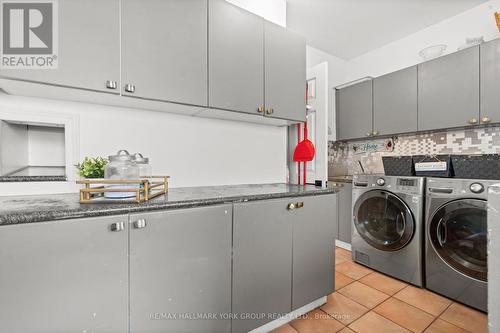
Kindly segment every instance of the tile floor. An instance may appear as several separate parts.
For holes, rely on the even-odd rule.
[[[272,333],[366,333],[418,332],[435,333],[476,333],[487,332],[487,315],[450,300],[427,290],[412,286],[352,262],[351,252],[337,247],[336,252],[336,292],[329,295],[327,303],[319,308],[296,320],[273,331]]]

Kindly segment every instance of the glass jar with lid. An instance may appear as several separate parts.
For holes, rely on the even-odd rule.
[[[148,177],[148,178],[152,177],[152,168],[150,164],[149,163],[149,158],[145,157],[140,153],[136,153],[133,157],[134,162],[136,163],[139,169],[139,176],[142,177]]]
[[[139,168],[127,150],[121,150],[115,155],[108,156],[109,162],[105,168],[105,179],[130,180],[134,180],[139,179]],[[133,197],[137,194],[134,192],[105,192],[105,197],[110,198],[126,198]],[[116,189],[127,188],[132,188],[140,185],[120,184],[107,185],[106,188],[112,188]]]

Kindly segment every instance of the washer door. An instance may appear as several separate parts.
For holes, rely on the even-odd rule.
[[[473,199],[460,199],[446,204],[437,209],[431,219],[429,226],[429,238],[433,247],[442,260],[459,272],[469,277],[477,279],[481,281],[487,281],[487,202],[483,200]]]
[[[382,190],[372,190],[361,195],[356,202],[354,208],[354,224],[356,229],[359,234],[368,244],[377,249],[384,251],[396,251],[406,246],[410,241],[415,233],[416,225],[412,214],[409,208],[404,201],[397,196],[389,192]]]

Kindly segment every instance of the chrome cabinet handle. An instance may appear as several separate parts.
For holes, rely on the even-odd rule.
[[[131,84],[126,84],[124,89],[125,89],[126,92],[133,93],[135,92],[135,85]]]
[[[290,210],[299,209],[304,207],[304,202],[295,202],[297,203],[292,203],[288,204],[287,209]]]
[[[490,123],[491,119],[490,121],[490,118],[486,117],[482,117],[481,120],[481,121],[483,124],[487,124]]]
[[[372,136],[374,134],[370,132],[367,132],[366,135],[368,137]]]
[[[140,219],[138,220],[133,222],[133,225],[135,229],[140,229],[145,228],[147,224],[146,225],[146,220],[144,219]]]
[[[110,229],[112,232],[116,232],[123,231],[125,229],[124,224],[124,222],[115,222],[117,223],[113,223],[110,225]]]
[[[287,209],[290,210],[294,210],[296,208],[295,203],[290,203],[289,205],[288,203]]]
[[[304,202],[297,202],[296,204],[296,208],[299,208],[297,209],[302,208],[304,207]]]
[[[274,113],[274,109],[271,107],[265,112],[268,114],[273,114]]]
[[[375,131],[371,134],[374,136],[380,135],[379,134],[379,132],[377,131]]]
[[[473,118],[469,119],[469,124],[473,124],[472,125],[479,123],[478,122],[476,118]]]
[[[257,110],[259,113],[264,113],[264,107],[263,106],[259,106]]]
[[[106,88],[109,89],[116,89],[117,87],[117,82],[115,81],[107,80],[106,83]]]

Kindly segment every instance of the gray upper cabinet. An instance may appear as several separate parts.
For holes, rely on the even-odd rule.
[[[234,204],[233,231],[233,313],[240,318],[233,321],[232,326],[232,333],[241,333],[250,331],[273,320],[267,317],[267,314],[280,313],[289,313],[291,309],[292,265],[292,227],[291,218],[294,212],[286,209],[292,199],[278,199]],[[264,318],[241,318],[246,314],[255,314],[266,313]]]
[[[118,216],[64,221],[23,224],[0,227],[0,260],[1,264],[0,283],[0,315],[1,331],[10,333],[85,332],[106,333],[113,332],[120,333],[128,331],[128,264],[127,260],[128,236],[125,229],[128,216]],[[119,226],[118,231],[112,231],[112,225]]]
[[[257,16],[223,0],[209,0],[209,106],[216,108],[255,114],[263,113],[264,104],[264,20]]]
[[[118,87],[120,83],[120,45],[119,0],[59,0],[58,5],[59,14],[58,33],[59,40],[58,47],[58,69],[34,70],[25,69],[17,70],[4,69],[0,70],[0,76],[36,82],[108,92],[119,93],[119,89],[110,89],[106,86]]]
[[[265,96],[266,116],[297,121],[306,121],[305,102],[306,62],[306,46],[305,39],[273,23],[265,22]]]
[[[479,45],[458,52],[423,63],[418,66],[418,130],[427,130],[457,127],[478,124],[479,118]]]
[[[337,194],[311,197],[302,197],[295,200],[299,205],[294,210],[292,215],[293,239],[293,263],[292,310],[295,310],[320,298],[334,292],[335,242],[337,230]]]
[[[230,333],[230,319],[209,320],[201,319],[194,320],[165,318],[165,315],[200,314],[226,314],[231,312],[231,257],[232,205],[216,206],[131,215],[130,224],[130,333],[158,332],[169,333]]]
[[[480,121],[482,123],[500,123],[500,38],[486,43],[482,44],[480,48],[481,58],[481,98]]]
[[[358,83],[342,88],[336,90],[336,104],[337,126],[337,140],[345,140],[366,137],[372,134],[373,113],[372,100],[372,80],[367,80],[362,82]]]
[[[131,96],[203,106],[207,106],[207,80],[208,76],[207,53],[207,0],[122,0],[122,93]]]
[[[384,135],[417,131],[417,67],[415,66],[373,79],[373,135]]]

